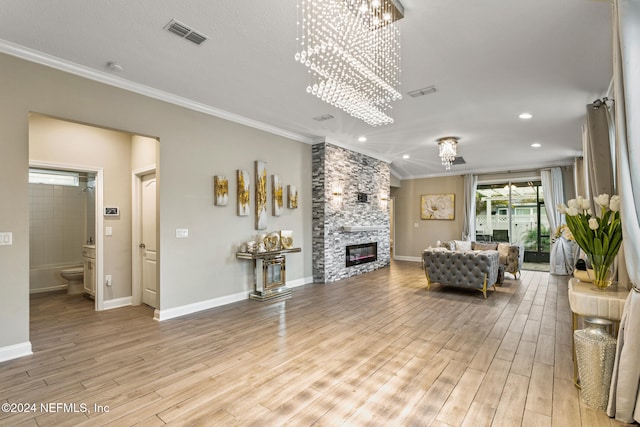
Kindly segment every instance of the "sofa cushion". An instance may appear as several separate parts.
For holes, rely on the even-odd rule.
[[[497,250],[498,244],[497,242],[473,242],[472,245],[473,250]]]
[[[471,251],[472,249],[471,241],[454,240],[455,247],[455,251],[460,252],[462,252]]]
[[[511,245],[508,243],[498,243],[497,249],[499,254],[499,263],[502,264],[506,264],[509,253],[510,247]]]

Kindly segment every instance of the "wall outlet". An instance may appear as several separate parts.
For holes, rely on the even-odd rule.
[[[419,228],[419,223],[415,222],[417,223],[414,223],[414,228]]]
[[[0,245],[12,245],[12,232],[0,232]]]
[[[106,286],[112,286],[112,275],[106,275],[105,278],[105,282]]]

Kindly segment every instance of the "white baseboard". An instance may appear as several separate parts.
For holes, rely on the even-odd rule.
[[[132,297],[130,296],[128,297],[119,298],[103,301],[103,310],[107,310],[132,305]]]
[[[232,303],[248,299],[249,297],[249,293],[242,292],[234,294],[182,306],[163,310],[156,309],[154,312],[154,319],[160,321],[167,320],[187,315]],[[313,283],[313,276],[304,278],[288,281],[286,285],[287,287],[292,288],[308,284]]]
[[[156,309],[154,313],[154,319],[160,321],[167,320],[187,315],[228,304],[248,299],[249,292],[243,292],[235,294],[181,306],[163,310]]]
[[[422,261],[421,257],[404,256],[400,256],[396,255],[395,257],[394,255],[394,260],[401,261],[419,262],[423,262]]]
[[[63,290],[65,290],[68,288],[67,284],[62,284],[64,285],[60,285],[43,288],[30,289],[29,293],[32,294],[48,292]]]
[[[292,281],[288,281],[286,284],[287,287],[292,288],[302,286],[304,285],[313,283],[313,276],[309,277],[298,279]]]
[[[6,361],[26,356],[33,354],[32,351],[32,347],[30,341],[22,343],[3,347],[0,348],[0,362]]]

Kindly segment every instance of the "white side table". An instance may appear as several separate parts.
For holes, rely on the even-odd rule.
[[[618,327],[629,291],[625,285],[621,284],[615,284],[603,291],[596,290],[592,282],[583,282],[575,278],[571,278],[568,283],[568,296],[570,308],[572,312],[572,333],[577,329],[579,316],[588,317],[595,317],[609,320],[614,323],[614,334],[617,334]],[[572,342],[574,365],[574,381],[578,386],[578,382],[577,366],[575,362],[575,349],[572,337]]]

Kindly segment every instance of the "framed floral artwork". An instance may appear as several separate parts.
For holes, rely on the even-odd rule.
[[[455,194],[437,194],[435,195],[422,195],[420,204],[421,214],[421,219],[428,220],[453,220],[455,217]]]

